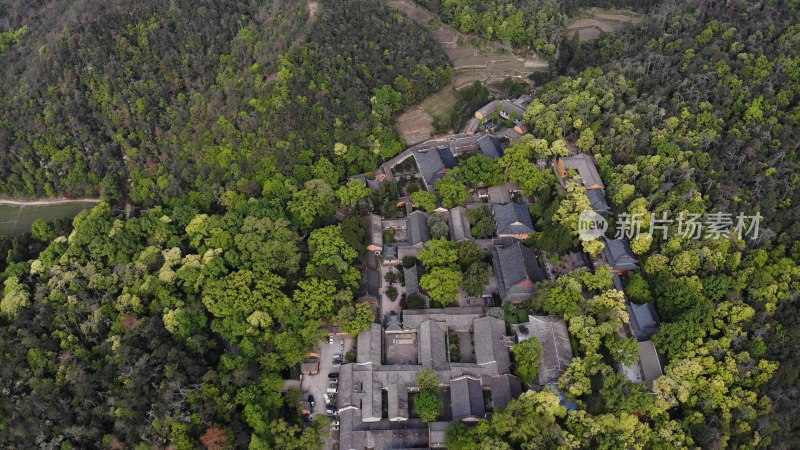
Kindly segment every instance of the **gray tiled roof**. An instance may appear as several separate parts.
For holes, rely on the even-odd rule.
[[[399,315],[395,314],[386,314],[386,319],[385,333],[395,333],[403,331],[403,327],[400,321]]]
[[[419,292],[419,283],[417,269],[416,265],[409,268],[403,268],[404,276],[405,288],[405,292],[408,297]]]
[[[450,386],[451,408],[453,420],[461,420],[471,418],[484,418],[485,414],[485,410],[482,387],[480,380],[470,377],[461,377],[451,381]]]
[[[586,194],[590,202],[591,209],[599,214],[603,215],[611,213],[611,210],[606,200],[604,190],[596,189],[588,190],[587,189]]]
[[[469,120],[465,126],[463,131],[466,133],[473,133],[477,131],[479,127],[480,123],[479,119],[478,119],[474,117]]]
[[[572,168],[577,171],[585,187],[589,188],[593,186],[599,186],[600,188],[604,188],[603,180],[600,176],[592,156],[584,153],[581,153],[577,155],[569,157],[561,158],[560,161],[565,168]]]
[[[614,270],[635,270],[639,268],[637,264],[638,262],[633,254],[627,239],[606,239],[606,245],[604,249],[604,255]]]
[[[502,297],[506,296],[508,291],[517,286],[524,283],[534,283],[546,280],[547,275],[543,268],[540,267],[537,259],[532,249],[526,247],[516,240],[496,245],[492,249],[494,271],[498,281],[498,285]]]
[[[379,247],[383,247],[383,234],[382,221],[381,217],[375,214],[369,214],[367,219],[368,223],[368,244]]]
[[[415,158],[418,168],[425,181],[429,186],[434,184],[434,182],[445,175],[447,169],[442,159],[440,154],[435,147],[427,147],[414,150],[413,154]]]
[[[477,112],[476,110],[476,115],[479,114],[485,117],[492,113],[496,111],[497,107],[500,102],[499,100],[494,100],[480,108]]]
[[[477,364],[487,368],[494,374],[508,373],[510,369],[510,358],[509,351],[505,344],[505,321],[489,316],[485,316],[474,320],[474,349]]]
[[[360,283],[360,287],[361,293],[368,294],[376,297],[379,295],[379,291],[381,284],[381,279],[379,271],[372,269],[367,268],[362,271],[362,275]]]
[[[573,357],[566,322],[562,318],[554,316],[529,316],[529,329],[531,336],[535,337],[542,344],[543,350],[541,357],[538,378],[541,385],[552,383],[557,383],[559,378],[567,369]]]
[[[420,244],[430,240],[430,235],[427,223],[427,215],[420,211],[415,211],[409,214],[407,221],[408,225],[408,238],[409,244],[414,245]]]
[[[382,340],[381,325],[373,323],[368,330],[366,330],[360,333],[357,338],[357,363],[362,364],[366,364],[381,365],[381,354]]]
[[[522,391],[521,387],[521,383],[518,377],[510,374],[500,375],[502,376],[491,377],[490,382],[493,407],[495,411],[504,407],[513,399],[519,397]]]
[[[644,378],[649,388],[652,389],[652,385],[654,380],[663,375],[662,366],[656,349],[652,341],[647,340],[647,341],[638,342],[638,350]]]
[[[516,203],[509,203],[505,204],[492,204],[498,235],[517,235],[533,233],[533,224],[527,206]]]
[[[510,100],[502,100],[499,104],[503,112],[511,118],[521,121],[524,117],[525,109],[519,105],[515,103]]]
[[[502,146],[500,142],[496,137],[489,135],[485,135],[478,140],[479,149],[485,156],[496,159],[503,156],[504,151]]]
[[[638,304],[632,303],[628,303],[626,308],[630,318],[629,325],[633,335],[640,341],[649,339],[658,331],[659,325],[659,319],[653,303]]]
[[[431,367],[437,370],[446,369],[448,364],[446,344],[446,331],[436,322],[432,320],[426,320],[420,324],[417,337],[418,341],[418,357],[420,364],[426,367]]]
[[[450,219],[449,221],[451,233],[451,240],[456,241],[460,241],[466,239],[473,240],[468,219],[466,215],[466,208],[459,206],[450,209]]]

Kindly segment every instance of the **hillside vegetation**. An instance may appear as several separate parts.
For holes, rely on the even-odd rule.
[[[258,194],[264,180],[275,172],[294,173],[300,182],[310,179],[310,166],[322,156],[355,173],[375,166],[378,161],[399,151],[402,146],[388,118],[405,105],[415,103],[446,84],[452,75],[445,55],[428,31],[405,19],[378,0],[348,0],[328,9],[323,1],[320,12],[309,24],[305,2],[173,2],[138,2],[134,5],[85,2],[63,10],[51,5],[12,4],[3,10],[3,21],[19,33],[4,39],[3,70],[0,86],[0,194],[16,196],[90,195],[99,190],[110,201],[124,196],[139,204],[159,204],[188,191],[208,203],[230,188]]]

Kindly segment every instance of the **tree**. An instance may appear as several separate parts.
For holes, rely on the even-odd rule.
[[[441,239],[427,241],[423,249],[416,257],[422,262],[426,269],[431,269],[435,267],[449,267],[456,268],[459,261],[459,253],[457,243]]]
[[[411,199],[415,207],[423,209],[428,212],[433,212],[437,207],[437,199],[435,195],[425,190],[420,190],[412,193],[411,195]]]
[[[335,208],[335,202],[336,196],[332,188],[324,181],[316,179],[305,182],[304,189],[293,194],[292,199],[288,202],[287,206],[293,217],[295,223],[299,225],[301,229],[306,230],[310,229],[317,221],[332,214]]]
[[[344,239],[341,226],[335,225],[317,229],[311,232],[308,239],[308,244],[310,256],[306,269],[306,274],[335,280],[343,287],[357,287],[361,275],[356,268],[352,266],[358,257],[358,252],[349,245]]]
[[[435,267],[430,271],[421,277],[420,286],[430,297],[434,301],[443,306],[448,304],[458,299],[459,295],[459,288],[463,282],[463,277],[460,271],[445,267]]]
[[[451,174],[449,174],[435,182],[435,186],[442,199],[443,206],[447,208],[452,208],[458,206],[465,206],[469,193],[465,185],[458,178]]]
[[[227,432],[223,428],[217,427],[209,427],[200,439],[201,443],[209,450],[226,450],[231,448],[230,439]]]
[[[653,241],[653,237],[649,233],[643,232],[635,236],[631,241],[631,249],[634,253],[638,255],[642,255],[649,251]]]
[[[386,290],[386,295],[392,302],[396,301],[397,298],[399,294],[397,288],[393,286],[389,286]]]
[[[416,377],[416,386],[421,390],[435,391],[439,388],[440,384],[439,376],[436,371],[430,368],[426,368],[417,372]]]
[[[478,239],[488,239],[494,237],[496,230],[495,218],[491,207],[487,205],[483,205],[477,208],[470,208],[467,212],[467,217],[471,226],[471,234]]]
[[[425,422],[433,422],[438,418],[441,407],[440,401],[436,393],[428,390],[426,390],[418,393],[414,400],[415,409],[421,420]]]
[[[494,186],[503,182],[503,175],[497,163],[497,161],[481,153],[469,157],[461,161],[454,170],[456,177],[468,185],[474,187],[481,186]]]
[[[294,293],[294,301],[300,305],[305,313],[313,317],[321,317],[328,316],[334,313],[337,306],[334,301],[337,293],[336,282],[331,280],[321,280],[317,278],[309,278],[298,283],[298,288]]]
[[[0,312],[12,318],[16,316],[19,312],[22,309],[30,306],[30,296],[25,285],[21,283],[18,278],[13,276],[8,278],[4,281],[3,297],[0,303]]]
[[[600,392],[605,404],[604,409],[609,412],[614,413],[624,412],[632,414],[646,414],[650,412],[655,405],[655,397],[649,392],[645,383],[633,383],[628,381],[623,374],[617,373],[613,373],[604,377],[603,382],[603,386]]]
[[[427,218],[427,223],[432,239],[437,240],[444,239],[446,240],[450,233],[448,216],[443,213],[433,213]]]
[[[342,186],[336,191],[336,195],[339,201],[343,206],[350,207],[354,207],[362,199],[369,197],[373,193],[370,189],[364,185],[364,183],[358,180],[351,180],[346,185]]]
[[[464,241],[456,242],[455,247],[457,251],[458,258],[458,262],[463,272],[465,272],[469,267],[478,262],[481,261],[484,255],[482,251],[474,241],[465,240]]]
[[[355,337],[363,331],[368,329],[375,320],[375,314],[371,306],[367,303],[362,302],[354,305],[350,304],[344,305],[339,311],[337,315],[336,322],[339,324],[343,331]]]
[[[516,374],[524,381],[528,383],[534,383],[538,381],[538,374],[541,356],[543,351],[541,343],[536,338],[532,338],[523,341],[513,347],[513,351],[516,365]]]
[[[32,237],[38,240],[43,242],[47,242],[51,240],[53,236],[53,228],[51,224],[46,221],[42,219],[37,219],[32,223],[31,228]]]
[[[491,266],[480,262],[476,262],[469,266],[469,267],[464,274],[464,289],[467,294],[474,297],[481,296],[484,292],[489,283],[492,272]]]

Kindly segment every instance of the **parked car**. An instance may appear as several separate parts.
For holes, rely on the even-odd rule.
[[[329,405],[326,405],[326,413],[328,414],[335,415],[337,412],[338,411],[335,405],[331,404],[327,404]]]
[[[334,337],[331,335],[329,335],[328,338],[328,344],[333,344],[334,342]]]
[[[329,383],[329,385],[326,392],[330,394],[334,394],[338,392],[338,385],[335,383]]]
[[[340,423],[338,420],[334,420],[331,424],[330,428],[334,431],[338,431],[340,428]]]
[[[315,400],[313,396],[314,395],[309,395],[307,401],[308,399],[308,402],[312,408],[315,407]]]
[[[328,374],[328,378],[331,380],[337,380],[338,383],[339,373],[337,372],[332,372]]]
[[[341,365],[343,362],[343,355],[341,354],[337,354],[333,356],[333,364],[337,365]]]
[[[344,351],[344,341],[343,339],[340,343],[339,349],[341,353],[342,352]]]

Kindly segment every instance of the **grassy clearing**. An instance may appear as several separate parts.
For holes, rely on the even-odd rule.
[[[30,230],[32,223],[38,219],[44,219],[50,221],[66,218],[73,218],[81,211],[95,206],[97,202],[73,202],[67,203],[48,205],[37,205],[25,206],[0,204],[0,235],[15,236],[22,234]]]

